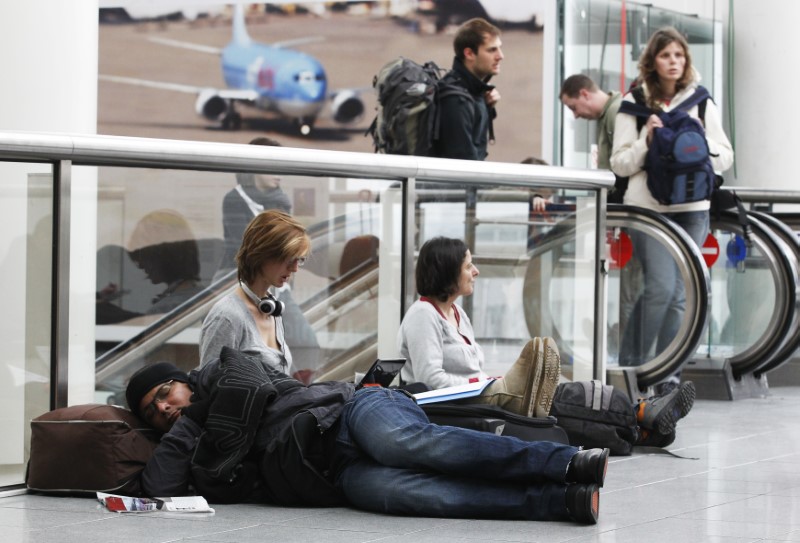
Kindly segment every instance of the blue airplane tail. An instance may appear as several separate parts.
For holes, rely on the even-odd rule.
[[[246,46],[250,44],[252,40],[247,31],[245,23],[244,9],[242,3],[236,3],[234,6],[234,11],[232,23],[233,34],[232,41],[237,44],[242,46]]]

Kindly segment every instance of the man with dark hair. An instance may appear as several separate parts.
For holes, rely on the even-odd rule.
[[[569,77],[563,82],[559,96],[562,103],[573,112],[576,119],[597,120],[596,134],[597,152],[597,168],[610,170],[610,157],[612,151],[616,116],[620,106],[622,95],[616,91],[608,92],[602,91],[591,78],[582,74],[577,74]],[[622,198],[627,187],[627,178],[617,178],[614,189],[609,192],[608,199],[609,203],[622,203]]]
[[[256,357],[224,347],[218,359],[182,379],[176,367],[163,363],[146,367],[132,376],[125,395],[132,411],[165,434],[141,476],[143,492],[155,496],[185,495],[191,485],[213,503],[259,499],[280,505],[313,506],[349,505],[374,512],[421,516],[573,521],[596,524],[599,508],[599,488],[604,482],[609,449],[582,449],[553,442],[527,442],[512,437],[432,424],[413,398],[400,390],[332,381],[306,385],[279,372]]]
[[[495,106],[500,99],[500,94],[494,86],[489,84],[489,79],[500,72],[500,64],[504,57],[501,49],[500,30],[482,18],[475,18],[467,21],[459,27],[453,42],[455,55],[452,68],[444,78],[465,89],[467,93],[449,93],[440,99],[440,133],[434,148],[434,157],[480,160],[486,159],[488,140],[493,139],[492,120],[496,115]]]

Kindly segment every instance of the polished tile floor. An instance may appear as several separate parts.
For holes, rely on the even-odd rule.
[[[128,542],[132,543],[190,541],[247,542],[360,542],[449,543],[474,541],[487,542],[573,542],[656,543],[800,541],[800,387],[772,387],[768,397],[727,402],[698,400],[691,414],[679,424],[678,440],[668,449],[683,459],[668,454],[639,452],[630,457],[613,457],[601,499],[600,524],[588,527],[562,522],[531,522],[392,517],[345,509],[293,509],[251,505],[217,506],[215,515],[153,513],[121,515],[104,511],[95,500],[25,495],[0,498],[0,542]]]

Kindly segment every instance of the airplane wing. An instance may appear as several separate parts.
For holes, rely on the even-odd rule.
[[[164,90],[169,90],[193,94],[197,94],[203,90],[203,87],[198,87],[186,85],[160,82],[122,76],[106,75],[101,74],[97,76],[99,80],[133,85]]]
[[[219,55],[222,53],[222,49],[217,47],[209,46],[188,42],[155,36],[151,36],[146,39],[152,42],[173,47],[181,48],[204,53]],[[300,45],[325,41],[324,37],[312,37],[299,38],[273,43],[269,45],[276,48],[289,48]]]
[[[170,83],[121,76],[107,75],[102,74],[98,76],[99,80],[133,85],[164,90],[169,90],[192,94],[198,94],[211,92],[216,96],[228,100],[254,102],[260,97],[255,90],[223,89],[216,89],[212,88]]]
[[[301,45],[309,43],[318,43],[326,40],[321,36],[310,36],[310,37],[291,39],[293,40],[287,40],[270,44],[272,47],[281,48],[293,47],[297,45]]]
[[[220,55],[222,51],[220,48],[187,42],[154,36],[151,36],[146,39],[152,42],[175,47],[206,53]]]

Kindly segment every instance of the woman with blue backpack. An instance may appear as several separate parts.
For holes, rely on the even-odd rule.
[[[716,187],[716,174],[729,168],[733,162],[733,149],[723,129],[720,113],[706,89],[699,85],[700,76],[693,66],[687,41],[675,28],[667,27],[658,30],[651,36],[639,60],[639,75],[635,87],[624,96],[617,118],[610,166],[616,175],[629,178],[629,186],[622,203],[647,209],[663,214],[683,228],[700,248],[709,233],[710,195]],[[665,246],[641,232],[632,231],[634,255],[641,262],[644,279],[644,289],[622,334],[620,349],[620,366],[637,366],[646,362],[654,345],[656,353],[662,352],[677,334],[685,308],[685,292],[678,268]],[[679,381],[676,376],[662,388],[673,386]]]

